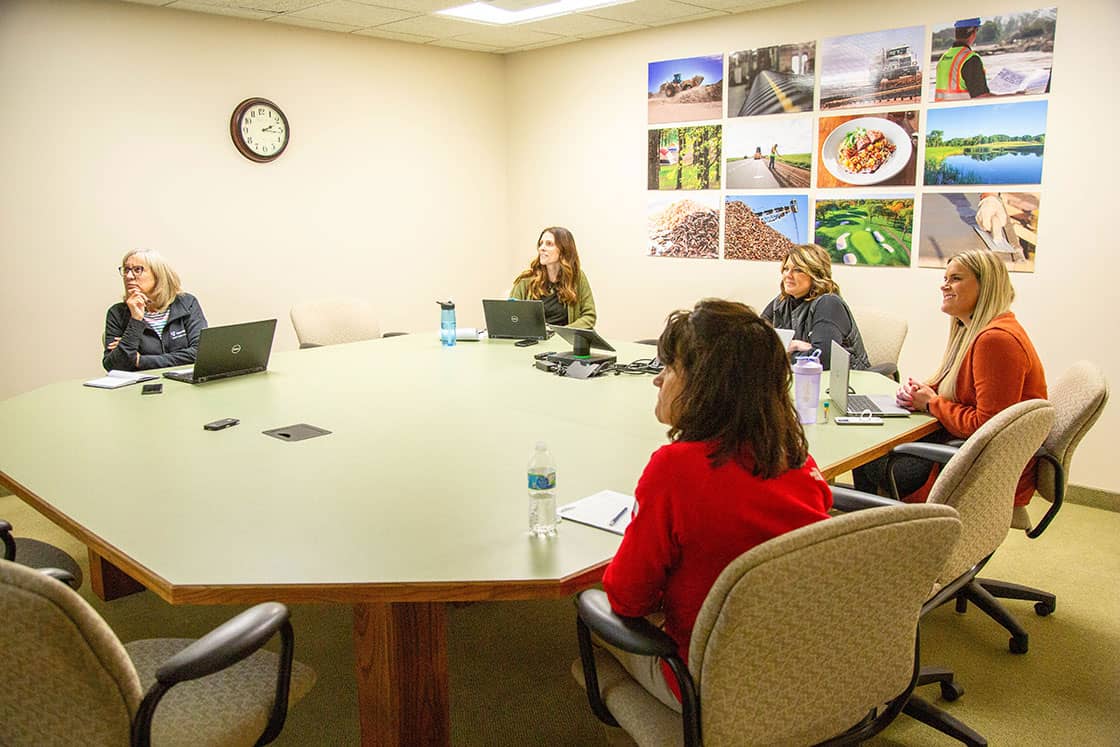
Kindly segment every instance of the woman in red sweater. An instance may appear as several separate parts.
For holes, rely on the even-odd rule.
[[[703,300],[690,311],[673,312],[658,342],[658,354],[666,368],[653,380],[659,391],[654,415],[669,427],[669,443],[654,452],[635,490],[636,508],[618,551],[604,573],[603,585],[615,613],[632,617],[662,612],[665,631],[676,641],[681,657],[687,662],[691,632],[703,600],[723,569],[740,554],[778,535],[828,517],[832,494],[808,451],[807,443],[789,396],[791,371],[786,354],[771,326],[746,305],[722,300]],[[629,654],[608,647],[633,676],[666,705],[681,711],[675,680],[654,658]]]
[[[984,250],[971,250],[955,255],[948,263],[943,284],[941,310],[950,316],[950,335],[937,372],[925,383],[911,379],[898,391],[898,405],[932,414],[940,422],[949,438],[968,438],[995,414],[1014,404],[1031,399],[1048,397],[1043,367],[1028,336],[1009,309],[1015,295],[1005,264],[995,253]],[[934,476],[930,463],[910,458],[897,459],[893,471],[900,494],[912,501],[925,501]],[[1036,483],[1035,460],[1031,461],[1022,475],[1015,496],[1015,506],[1025,506],[1033,495]],[[882,464],[876,463],[856,471],[856,487],[866,490],[879,487],[886,470]]]

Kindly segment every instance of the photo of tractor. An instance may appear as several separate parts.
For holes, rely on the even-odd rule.
[[[674,73],[672,80],[662,83],[660,87],[659,92],[663,95],[670,98],[679,93],[698,86],[703,82],[705,76],[697,75],[687,79],[682,79],[681,73]]]

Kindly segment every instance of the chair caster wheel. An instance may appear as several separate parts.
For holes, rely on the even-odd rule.
[[[1014,636],[1009,639],[1009,649],[1012,654],[1024,654],[1028,652],[1029,642],[1028,636],[1025,635],[1021,636]]]
[[[947,683],[941,683],[940,687],[942,699],[949,702],[955,701],[964,694],[964,688],[956,682],[954,681]]]
[[[1055,611],[1056,606],[1056,602],[1037,602],[1034,606],[1037,615],[1041,617],[1046,617]]]

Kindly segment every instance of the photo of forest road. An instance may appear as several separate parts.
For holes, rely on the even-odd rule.
[[[720,172],[722,129],[720,125],[702,125],[700,126],[678,127],[647,131],[648,142],[647,169],[647,190],[696,190],[719,189],[721,185]]]
[[[781,261],[789,249],[806,241],[807,217],[807,197],[802,195],[794,198],[782,197],[737,198],[728,196],[725,203],[724,257],[729,259],[775,261]]]
[[[910,198],[887,198],[883,199],[841,200],[817,200],[815,242],[828,250],[834,262],[849,265],[897,266],[909,267],[912,237],[914,200]]]
[[[1040,197],[1038,192],[975,192],[971,193],[931,193],[923,195],[921,230],[918,251],[918,266],[932,268],[945,268],[952,255],[971,249],[990,249],[1003,259],[1010,272],[1033,272],[1035,267]]]
[[[728,117],[812,111],[813,107],[815,60],[815,42],[775,46],[730,53],[728,64]]]
[[[721,119],[723,114],[723,55],[712,56],[672,60],[649,63],[647,85],[648,113],[648,124]]]
[[[681,199],[665,203],[657,200],[651,201],[649,217],[649,256],[718,259],[719,234],[719,216],[717,208],[691,199]]]

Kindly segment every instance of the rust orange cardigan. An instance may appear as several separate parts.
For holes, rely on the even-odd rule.
[[[989,419],[1011,405],[1031,399],[1048,397],[1043,366],[1028,336],[1010,311],[996,317],[981,331],[964,357],[957,379],[955,402],[937,396],[930,401],[929,411],[949,433],[958,438],[968,438]],[[1031,459],[1021,477],[1015,493],[1015,506],[1027,505],[1034,493],[1036,484],[1036,460]],[[927,493],[932,480],[919,493]]]

